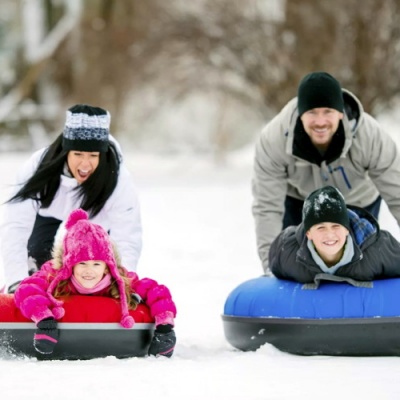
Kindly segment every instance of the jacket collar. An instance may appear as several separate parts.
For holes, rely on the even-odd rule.
[[[345,141],[345,134],[343,124],[344,123],[340,122],[338,129],[332,138],[332,140],[325,154],[321,154],[312,143],[310,137],[305,131],[299,116],[295,126],[292,150],[292,155],[320,166],[324,160],[328,164],[339,158],[343,152]]]

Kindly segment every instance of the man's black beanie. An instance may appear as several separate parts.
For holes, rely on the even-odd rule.
[[[342,113],[344,109],[344,104],[341,86],[335,78],[326,72],[314,72],[305,76],[300,83],[298,89],[298,111],[300,116],[305,112],[314,108],[320,108],[325,107],[334,109]]]

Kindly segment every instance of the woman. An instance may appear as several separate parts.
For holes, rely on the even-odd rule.
[[[109,234],[118,247],[124,264],[128,270],[135,271],[141,251],[142,235],[139,204],[131,176],[128,171],[121,162],[121,155],[115,141],[109,133],[110,114],[104,109],[87,105],[75,105],[67,111],[65,129],[49,147],[35,152],[18,173],[16,190],[4,207],[3,223],[0,229],[3,264],[8,291],[13,292],[20,281],[39,268],[45,262],[51,258],[51,251],[56,233],[60,225],[74,209],[81,208],[88,212],[92,221],[102,226]]]

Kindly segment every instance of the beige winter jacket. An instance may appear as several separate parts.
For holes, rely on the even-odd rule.
[[[253,194],[253,213],[255,220],[258,252],[262,262],[264,270],[268,270],[268,254],[271,243],[281,231],[284,208],[285,195],[303,200],[313,191],[326,185],[336,186],[343,194],[347,204],[362,207],[369,205],[375,201],[380,194],[399,223],[400,221],[400,153],[395,143],[387,133],[383,131],[376,120],[364,111],[360,102],[352,93],[343,89],[346,113],[343,119],[344,137],[344,145],[338,158],[328,164],[324,161],[319,165],[297,156],[293,156],[293,148],[295,128],[298,117],[297,98],[292,99],[275,118],[270,121],[263,130],[257,143],[256,148],[252,186]],[[357,117],[349,119],[349,114]]]

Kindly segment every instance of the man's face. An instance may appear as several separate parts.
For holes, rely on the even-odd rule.
[[[314,108],[303,113],[300,118],[303,124],[304,129],[309,136],[314,146],[322,150],[326,150],[331,142],[333,136],[338,128],[339,124],[343,117],[343,113],[331,108]]]

